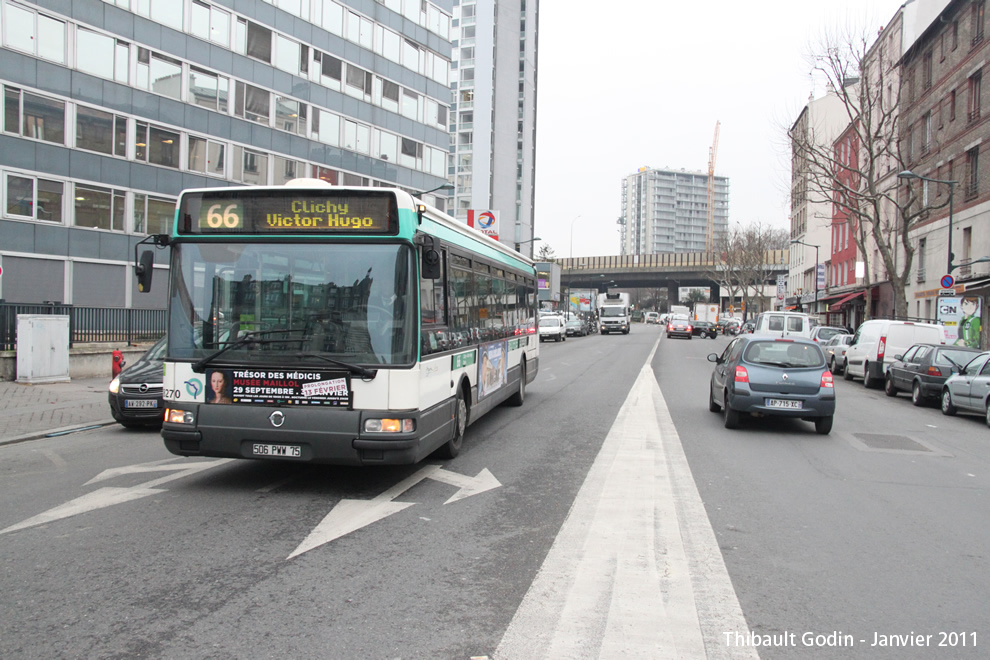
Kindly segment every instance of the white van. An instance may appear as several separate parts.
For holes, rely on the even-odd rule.
[[[908,348],[917,343],[945,344],[944,328],[937,324],[876,319],[863,322],[858,328],[846,352],[843,375],[845,380],[851,380],[855,377],[862,378],[866,387],[878,387],[883,383],[887,369],[892,362],[896,361],[895,356],[904,354]]]
[[[779,337],[793,337],[810,338],[811,330],[813,326],[812,321],[808,314],[796,312],[775,311],[777,312],[763,312],[756,317],[753,334],[768,334]]]

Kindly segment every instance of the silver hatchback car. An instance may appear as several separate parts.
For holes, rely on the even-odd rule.
[[[831,431],[835,409],[835,393],[832,373],[827,368],[822,350],[815,342],[801,338],[782,338],[763,335],[741,335],[732,340],[721,355],[711,353],[707,359],[716,364],[711,377],[709,408],[712,412],[724,411],[724,427],[731,429],[738,428],[742,414],[756,417],[771,416],[792,417],[814,422],[818,434],[827,434]]]

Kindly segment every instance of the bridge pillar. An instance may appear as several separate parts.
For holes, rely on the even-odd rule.
[[[721,312],[721,305],[720,288],[719,284],[715,282],[711,282],[710,289],[710,303],[714,304],[718,304]]]
[[[667,295],[668,299],[668,312],[671,305],[675,305],[680,304],[679,295],[678,297],[679,290],[679,286],[677,282],[668,282],[668,291]]]

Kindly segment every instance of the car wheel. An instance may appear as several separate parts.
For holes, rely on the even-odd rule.
[[[526,361],[524,357],[520,363],[520,382],[517,392],[510,396],[507,400],[508,405],[515,407],[522,406],[525,400],[526,378],[527,374]]]
[[[837,370],[837,367],[834,355],[830,358],[830,360],[829,367],[831,372],[835,375],[839,373]]]
[[[739,428],[740,416],[739,412],[732,409],[729,404],[728,392],[726,391],[724,395],[723,409],[724,421],[724,427],[727,429],[735,429]]]
[[[562,335],[564,336],[561,336],[561,341],[566,341],[566,335]]]
[[[438,449],[436,453],[439,458],[446,459],[453,459],[458,455],[462,447],[466,429],[468,417],[468,406],[466,401],[463,388],[458,388],[454,413],[454,435],[449,441]]]
[[[913,405],[919,407],[923,406],[925,402],[922,394],[921,389],[920,383],[916,381],[913,385],[912,390],[912,395],[911,399]]]
[[[714,401],[714,393],[713,389],[710,384],[709,411],[717,413],[722,410],[722,407]]]
[[[864,362],[864,370],[863,383],[864,387],[868,389],[872,389],[876,384],[876,379],[871,377],[870,372],[870,366],[868,362]]]
[[[844,380],[851,381],[854,379],[849,369],[848,361],[846,359],[843,364],[843,376]]]
[[[942,393],[941,398],[941,410],[944,415],[951,416],[955,415],[957,413],[957,409],[953,404],[951,398],[951,394],[948,388],[945,388]]]
[[[891,376],[889,372],[885,379],[884,388],[885,394],[889,397],[897,397],[898,392],[894,384]]]
[[[830,433],[833,425],[833,416],[816,418],[814,422],[816,431],[819,434],[826,435]]]
[[[990,401],[986,401],[986,411],[985,415],[987,426],[990,427]]]

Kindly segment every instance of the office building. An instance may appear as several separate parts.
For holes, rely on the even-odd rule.
[[[622,214],[620,218],[620,254],[629,255],[706,251],[708,226],[708,190],[709,178],[708,173],[644,167],[625,178],[622,185]],[[728,177],[714,176],[713,238],[722,235],[727,231],[729,212],[729,181]]]
[[[448,181],[452,0],[37,0],[0,3],[0,83],[3,89],[3,124],[0,136],[0,267],[0,298],[10,302],[58,301],[78,306],[164,308],[166,287],[157,285],[149,294],[137,293],[133,275],[134,245],[149,234],[170,232],[176,199],[182,189],[240,184],[280,184],[297,177],[317,177],[338,185],[398,186],[413,192],[434,189]],[[167,250],[160,251],[157,267],[167,268]],[[445,199],[425,194],[424,199],[442,207]]]
[[[533,252],[537,73],[538,0],[454,0],[453,15],[454,68],[452,78],[451,128],[453,155],[449,170],[456,187],[452,195],[453,214],[467,223],[470,212],[496,211],[499,219],[499,241],[519,247],[520,251],[531,256]]]

